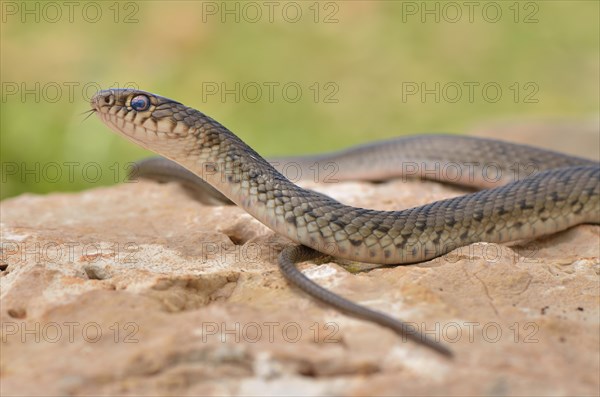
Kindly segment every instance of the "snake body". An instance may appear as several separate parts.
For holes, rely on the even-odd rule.
[[[199,111],[172,100],[142,91],[113,89],[97,93],[91,100],[92,108],[109,127],[140,145],[174,161],[209,184],[271,229],[300,245],[285,249],[279,259],[280,267],[287,279],[313,296],[346,312],[382,324],[448,354],[446,348],[410,330],[402,323],[382,314],[352,303],[316,285],[295,268],[294,263],[323,253],[335,257],[377,264],[402,264],[418,262],[439,256],[455,248],[476,242],[505,242],[551,234],[581,223],[600,223],[600,165],[596,162],[531,147],[478,138],[429,137],[395,141],[384,146],[388,152],[368,155],[368,148],[353,149],[362,160],[362,167],[352,166],[357,157],[351,152],[342,152],[327,158],[340,166],[342,178],[345,172],[360,178],[377,180],[398,174],[398,168],[407,162],[399,163],[393,146],[407,154],[409,160],[431,171],[442,162],[454,161],[469,170],[454,182],[461,184],[494,188],[401,211],[379,211],[347,206],[329,197],[297,186],[224,126]],[[485,178],[483,172],[492,160],[502,176],[498,178]],[[522,175],[513,169],[515,165],[534,165],[534,175]],[[483,160],[467,163],[464,159],[474,155]],[[444,179],[437,173],[429,172],[433,179]],[[181,175],[181,169],[174,165],[174,170]],[[195,176],[188,174],[193,185]]]

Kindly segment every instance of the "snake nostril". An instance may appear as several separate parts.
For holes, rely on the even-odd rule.
[[[109,97],[107,96],[106,96],[102,99],[104,99],[104,103],[108,104],[110,101]]]

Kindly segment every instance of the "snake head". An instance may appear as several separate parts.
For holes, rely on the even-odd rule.
[[[200,112],[187,107],[176,101],[140,90],[126,89],[110,89],[97,92],[90,100],[91,107],[104,123],[112,129],[146,148],[158,152],[162,152],[169,147],[179,147],[183,145],[174,145],[176,140],[187,140],[195,128],[194,123],[188,121],[197,119]]]

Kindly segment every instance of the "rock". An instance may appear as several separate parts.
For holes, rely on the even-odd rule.
[[[599,390],[599,226],[584,225],[535,241],[523,241],[508,245],[481,243],[463,247],[427,263],[349,273],[338,263],[300,265],[306,274],[322,285],[353,300],[405,320],[445,341],[457,355],[451,361],[382,327],[345,316],[313,300],[286,283],[276,267],[276,254],[289,241],[279,237],[237,207],[209,207],[192,200],[180,186],[143,181],[71,194],[25,195],[1,202],[2,264],[0,317],[2,337],[1,374],[3,395],[150,395],[593,395]],[[382,209],[400,209],[463,193],[460,189],[433,183],[393,181],[381,184],[344,183],[314,187],[349,204]]]

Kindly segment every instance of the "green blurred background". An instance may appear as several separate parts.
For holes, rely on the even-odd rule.
[[[597,118],[600,104],[599,1],[478,2],[431,2],[356,1],[338,2],[198,2],[194,1],[94,2],[3,2],[1,25],[1,123],[2,199],[27,192],[75,191],[123,181],[127,162],[149,155],[144,150],[110,132],[94,116],[84,121],[83,113],[96,87],[109,88],[130,85],[166,96],[199,109],[227,125],[264,156],[322,152],[385,137],[424,132],[463,132],[486,120],[537,117]],[[409,94],[407,90],[424,85],[433,91],[439,82],[439,101],[433,95]],[[222,92],[222,87],[235,90],[237,82],[239,98]],[[476,84],[471,99],[466,82]],[[503,89],[497,100],[494,86]],[[485,93],[481,89],[488,82],[491,88]],[[462,87],[462,95],[457,97],[456,86]],[[271,97],[268,84],[274,87]]]

